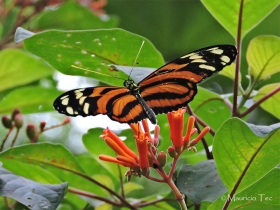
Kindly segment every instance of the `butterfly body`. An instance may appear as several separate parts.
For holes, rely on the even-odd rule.
[[[54,107],[59,112],[71,116],[78,116],[76,115],[87,116],[101,114],[106,114],[111,119],[123,123],[135,123],[147,118],[154,124],[156,124],[156,115],[176,110],[187,105],[194,97],[197,92],[197,88],[196,84],[215,73],[223,69],[226,65],[230,65],[234,60],[237,53],[236,48],[231,45],[219,45],[201,49],[183,56],[161,67],[149,75],[137,84],[133,80],[129,79],[124,82],[124,87],[107,86],[99,87],[92,87],[73,90],[67,92],[58,97],[54,102]]]

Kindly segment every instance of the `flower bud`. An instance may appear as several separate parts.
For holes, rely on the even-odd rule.
[[[43,131],[46,125],[46,122],[40,122],[40,130]]]
[[[7,116],[2,116],[2,123],[4,127],[10,129],[11,128],[13,124],[11,119]]]
[[[167,159],[167,158],[166,154],[162,151],[158,153],[158,155],[157,159],[161,167],[164,167],[166,163]]]
[[[62,122],[65,124],[70,123],[70,118],[69,117],[65,118],[66,119]]]
[[[20,113],[19,109],[14,109],[11,116],[11,119],[14,120],[14,117],[18,114]]]
[[[159,143],[159,137],[160,127],[157,125],[156,124],[154,131],[154,142],[153,143],[155,147],[157,147]]]
[[[28,137],[31,141],[35,138],[36,134],[36,129],[35,125],[31,124],[29,124],[26,129],[26,132]],[[34,143],[33,141],[32,143]]]
[[[176,152],[174,147],[170,146],[170,148],[169,146],[167,151],[170,157],[175,158],[177,153]]]
[[[19,129],[20,128],[22,127],[23,123],[23,118],[22,114],[18,113],[19,114],[16,114],[14,118],[15,126],[15,127]]]

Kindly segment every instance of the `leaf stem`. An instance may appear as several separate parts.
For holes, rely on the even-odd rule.
[[[0,152],[3,151],[5,143],[7,140],[12,131],[15,126],[15,124],[13,124],[11,128],[9,130],[5,137],[2,141],[0,148]]]
[[[270,92],[257,101],[250,107],[245,111],[244,112],[239,114],[240,119],[241,118],[245,116],[255,109],[258,106],[263,102],[274,95],[275,94],[280,91],[280,87],[279,87],[275,89]]]

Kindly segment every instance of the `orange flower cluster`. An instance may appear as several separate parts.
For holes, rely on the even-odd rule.
[[[99,136],[104,139],[108,146],[112,148],[117,154],[117,156],[113,157],[106,155],[100,155],[98,159],[105,161],[116,163],[130,168],[126,175],[130,178],[132,174],[138,176],[142,175],[149,176],[149,166],[157,170],[160,166],[162,168],[166,162],[166,154],[163,152],[158,152],[156,147],[158,143],[160,127],[157,124],[155,127],[153,139],[151,136],[147,120],[142,120],[142,128],[139,123],[135,124],[131,124],[130,126],[134,133],[134,137],[136,141],[137,151],[138,149],[138,155],[133,151],[114,133],[108,128],[104,130],[103,135]],[[171,112],[167,114],[170,127],[170,138],[172,142],[172,146],[168,147],[168,152],[171,157],[177,159],[182,152],[186,149],[193,148],[204,135],[210,130],[209,127],[205,127],[201,133],[195,138],[191,141],[191,136],[197,132],[197,128],[193,128],[195,119],[193,116],[190,116],[188,120],[187,129],[185,136],[183,136],[184,122],[184,117],[185,109],[180,109],[177,111]]]

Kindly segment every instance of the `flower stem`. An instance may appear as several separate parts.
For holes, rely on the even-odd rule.
[[[180,193],[179,189],[177,187],[171,178],[169,178],[166,182],[170,187],[174,194],[177,200],[177,201],[181,207],[181,210],[187,210],[187,207],[184,199],[184,195]]]

